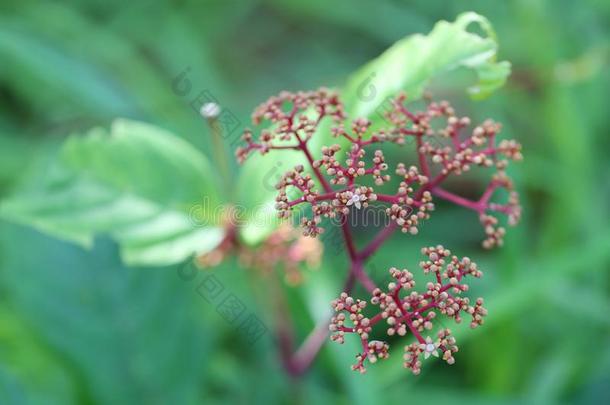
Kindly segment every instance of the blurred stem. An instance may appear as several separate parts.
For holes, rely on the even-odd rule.
[[[206,121],[211,131],[213,144],[214,154],[213,158],[220,168],[221,174],[224,184],[231,184],[231,174],[229,168],[229,164],[226,152],[223,144],[222,129],[216,117],[208,117]]]
[[[289,374],[293,376],[298,376],[307,371],[316,357],[328,336],[330,320],[326,319],[317,323],[315,327],[298,349],[294,351],[294,330],[292,322],[286,312],[280,310],[280,318],[278,324],[278,337],[280,349],[280,353],[284,367]],[[354,286],[357,272],[354,268],[356,264],[352,263],[343,287],[343,291],[350,293]],[[282,289],[277,289],[282,295],[281,301],[285,302]],[[277,308],[286,308],[281,305]],[[357,262],[360,267],[362,266],[360,262]]]
[[[360,256],[363,261],[367,259],[378,250],[381,245],[393,234],[396,229],[396,225],[390,224],[383,229],[379,232],[377,234],[370,243],[370,244],[365,247],[361,252]]]

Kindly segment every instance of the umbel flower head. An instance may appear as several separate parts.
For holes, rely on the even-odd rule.
[[[276,207],[280,218],[290,218],[295,209],[309,208],[310,214],[300,222],[304,236],[317,236],[325,230],[324,218],[339,219],[350,268],[343,293],[331,303],[335,313],[330,323],[331,339],[342,344],[349,333],[357,335],[362,348],[352,369],[364,373],[366,364],[389,358],[389,342],[372,338],[382,335],[397,337],[412,335],[412,340],[404,346],[404,366],[416,374],[420,373],[422,361],[438,357],[453,365],[458,348],[449,328],[435,329],[438,317],[450,318],[459,323],[467,315],[473,328],[481,325],[487,312],[480,297],[473,301],[462,295],[468,291],[467,277],[480,277],[481,273],[476,264],[466,257],[459,259],[440,245],[421,250],[427,258],[419,264],[423,272],[434,277],[421,290],[415,290],[414,275],[405,269],[390,268],[392,280],[385,289],[378,288],[365,272],[364,263],[396,229],[415,235],[434,209],[433,199],[439,198],[474,211],[483,226],[485,236],[483,247],[490,248],[501,245],[505,234],[500,218],[505,215],[507,225],[516,225],[521,213],[518,195],[505,171],[510,161],[522,159],[520,146],[516,141],[498,139],[501,126],[490,120],[472,127],[470,118],[458,116],[448,102],[428,102],[423,111],[412,111],[405,105],[406,97],[403,93],[395,98],[381,126],[359,116],[348,122],[337,95],[324,88],[313,92],[282,93],[259,106],[253,114],[254,125],[266,124],[257,137],[248,129],[243,136],[246,145],[235,152],[241,163],[252,153],[266,154],[275,151],[290,150],[302,152],[305,162],[284,173],[277,185]],[[392,222],[377,233],[364,248],[358,249],[345,219],[372,205],[383,205],[385,214]],[[492,170],[491,180],[476,200],[450,191],[443,187],[447,179],[467,172],[475,168]],[[284,355],[292,352],[291,335],[284,333],[279,341],[286,369],[296,374],[305,369],[321,345],[322,334],[315,333],[294,356]],[[399,162],[390,167],[381,148],[384,144],[413,145],[416,153],[415,162]],[[311,150],[311,139],[323,129],[319,125],[324,119],[333,120],[330,133],[339,141]],[[349,295],[356,281],[372,294],[368,300],[355,299]],[[376,314],[368,317],[369,305],[376,309]],[[498,193],[506,195],[505,201],[499,201]]]
[[[292,93],[283,92],[260,105],[253,114],[253,124],[269,124],[256,138],[250,129],[242,135],[246,145],[235,152],[241,163],[253,152],[266,154],[271,151],[294,150],[303,152],[316,177],[302,165],[297,165],[283,175],[277,186],[276,207],[281,218],[289,218],[295,208],[308,205],[311,209],[311,215],[301,219],[302,232],[308,236],[316,236],[323,232],[323,219],[346,216],[373,203],[384,205],[386,214],[402,232],[415,234],[434,208],[433,198],[440,198],[472,210],[477,214],[485,232],[484,247],[491,248],[502,244],[505,231],[497,214],[506,215],[508,225],[515,225],[519,220],[521,212],[518,195],[505,171],[510,160],[521,160],[521,146],[513,140],[497,140],[501,125],[489,120],[469,130],[471,123],[469,117],[459,117],[448,102],[429,102],[424,111],[412,112],[405,106],[406,96],[402,94],[395,98],[385,120],[385,128],[371,132],[371,121],[361,117],[347,123],[343,107],[336,93],[323,88],[316,91]],[[474,200],[453,193],[443,188],[443,183],[451,176],[458,176],[475,168],[490,169],[495,171],[489,183],[479,198]],[[416,147],[417,161],[410,164],[398,163],[391,171],[380,148],[383,143],[412,144]],[[321,147],[315,157],[307,145],[325,118],[333,121],[331,132],[334,137],[343,139],[349,146],[344,148],[338,143]],[[391,180],[393,172],[400,182],[392,193],[378,192],[378,187]],[[501,188],[507,190],[509,196],[505,202],[495,202],[491,200]]]
[[[373,291],[369,302],[353,298],[344,293],[330,303],[336,313],[330,323],[331,340],[344,344],[346,334],[357,334],[364,351],[356,355],[357,363],[351,368],[362,373],[366,371],[365,362],[374,363],[379,359],[389,358],[389,344],[383,341],[369,339],[375,327],[385,332],[387,336],[405,336],[409,334],[416,340],[404,347],[404,367],[409,369],[415,374],[420,374],[422,362],[430,357],[439,357],[452,365],[455,361],[453,356],[459,349],[449,329],[442,328],[435,335],[430,335],[439,317],[449,318],[460,324],[464,316],[470,317],[470,327],[475,328],[483,324],[487,311],[483,306],[483,298],[478,298],[473,302],[467,297],[461,296],[470,288],[465,282],[466,277],[480,278],[482,274],[477,265],[467,257],[460,258],[451,255],[450,251],[440,246],[423,248],[422,253],[427,258],[419,264],[424,273],[433,275],[433,281],[428,282],[420,291],[415,290],[416,284],[412,273],[405,269],[390,268],[389,272],[393,280],[388,285],[385,291],[378,288]],[[377,308],[377,313],[371,317],[367,317],[362,313],[369,303]]]

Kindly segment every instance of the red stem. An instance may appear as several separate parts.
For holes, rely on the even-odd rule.
[[[301,140],[299,136],[295,134],[300,144],[300,148],[305,155],[316,177],[320,182],[326,193],[334,192],[332,188],[326,179],[321,173],[318,168],[314,164],[314,160],[305,143]]]
[[[417,152],[420,166],[424,175],[428,177],[430,176],[430,171],[426,157],[420,150],[423,145],[422,137],[420,134],[416,139]]]
[[[391,236],[396,229],[396,225],[393,223],[381,230],[365,248],[361,251],[360,255],[360,259],[364,261],[377,251],[380,246]]]
[[[469,200],[460,196],[439,188],[432,189],[433,194],[446,200],[454,203],[461,206],[480,212],[484,211],[485,205],[475,201]]]
[[[330,321],[326,320],[319,323],[306,339],[299,349],[292,356],[292,341],[284,337],[292,335],[284,330],[280,338],[281,348],[280,353],[282,357],[285,368],[292,375],[299,375],[303,373],[308,369],[318,353],[327,337],[329,332],[328,327]],[[350,262],[350,269],[347,276],[344,287],[344,291],[348,293],[352,290],[356,279],[362,283],[369,291],[373,291],[376,287],[374,283],[364,271],[361,260],[355,246],[349,225],[346,221],[342,221],[342,231],[347,250],[348,250]],[[295,133],[300,144],[300,148],[304,153],[315,175],[325,189],[327,195],[334,194],[334,192],[327,181],[322,175],[320,171],[314,166],[314,160],[305,143]]]

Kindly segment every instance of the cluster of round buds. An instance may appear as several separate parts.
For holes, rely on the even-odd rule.
[[[396,142],[403,143],[399,141],[399,137],[412,136],[435,135],[432,125],[432,120],[438,117],[454,115],[454,111],[447,101],[441,101],[440,103],[432,102],[428,105],[426,111],[412,112],[404,108],[404,104],[407,99],[406,94],[400,93],[392,102],[392,107],[386,114],[386,119],[393,125],[385,133],[394,138]]]
[[[341,149],[337,143],[331,146],[322,148],[322,158],[314,163],[314,168],[324,167],[326,173],[330,178],[331,184],[335,184],[342,185],[351,184],[359,178],[367,175],[373,178],[375,185],[381,185],[390,180],[390,176],[382,173],[388,169],[382,150],[375,150],[372,162],[372,167],[366,168],[366,162],[362,160],[366,154],[365,149],[359,144],[353,144],[344,165],[337,160],[336,155]]]
[[[276,186],[279,195],[276,198],[276,208],[278,211],[279,218],[286,218],[290,217],[290,212],[292,207],[288,195],[290,186],[297,189],[302,193],[300,200],[313,203],[318,194],[314,189],[315,183],[309,174],[304,174],[304,167],[301,165],[297,165],[293,170],[286,172]]]
[[[482,152],[476,152],[469,148],[462,150],[458,152],[454,152],[451,147],[447,146],[441,147],[435,147],[427,142],[420,148],[420,152],[430,155],[434,163],[440,164],[443,166],[442,171],[443,174],[454,173],[458,175],[470,170],[473,165],[485,167],[489,167],[493,166],[493,160],[484,153]]]
[[[508,225],[513,226],[517,225],[520,219],[522,210],[520,205],[518,192],[514,191],[512,182],[503,172],[496,173],[479,203],[479,219],[483,227],[486,237],[482,244],[486,248],[492,248],[498,246],[502,246],[504,237],[506,233],[506,229],[500,225],[500,221],[496,214],[499,213],[506,215]],[[505,204],[489,202],[490,197],[495,190],[500,188],[504,189],[508,191],[508,198]]]
[[[446,117],[447,126],[442,129],[428,133],[423,137],[419,152],[430,156],[433,163],[441,165],[443,174],[453,173],[458,175],[469,170],[472,166],[491,167],[495,165],[498,169],[503,170],[509,162],[498,157],[503,156],[511,160],[522,160],[520,144],[513,140],[502,140],[496,147],[495,142],[496,135],[501,131],[501,125],[490,120],[486,120],[482,125],[475,127],[469,136],[465,138],[461,135],[462,130],[470,125],[470,120],[467,116],[459,118],[453,115],[442,115]],[[440,142],[445,138],[449,138],[449,142]]]
[[[390,180],[390,176],[386,174],[385,176],[381,173],[386,170],[387,170],[388,166],[385,162],[385,159],[382,150],[376,150],[374,155],[373,162],[373,167],[371,171],[376,185],[382,185],[386,182]]]
[[[328,201],[318,201],[319,194],[315,189],[315,183],[309,174],[304,174],[304,167],[298,164],[293,170],[286,172],[276,186],[278,190],[278,194],[276,198],[276,208],[279,218],[290,218],[294,206],[304,202],[310,203],[312,209],[312,213],[311,217],[305,216],[301,218],[301,225],[304,236],[316,236],[323,232],[323,228],[319,226],[323,217],[333,217],[337,214]],[[300,196],[293,200],[288,199],[292,191],[300,192]]]
[[[334,144],[329,147],[323,146],[321,150],[322,154],[322,158],[319,160],[314,162],[314,167],[318,168],[321,166],[325,167],[327,175],[331,176],[331,180],[330,180],[332,184],[344,184],[348,181],[344,169],[339,161],[334,157],[341,149],[340,145]]]
[[[370,363],[374,363],[379,359],[385,359],[389,357],[388,351],[389,347],[387,343],[375,340],[369,341],[369,334],[371,331],[371,320],[363,315],[362,311],[366,306],[366,301],[355,300],[346,293],[342,293],[339,298],[332,301],[331,305],[337,314],[332,317],[329,329],[331,332],[331,340],[343,344],[345,337],[345,333],[355,333],[359,335],[363,349],[363,353],[356,355],[357,362],[351,369],[363,373],[365,372],[364,361],[368,359]],[[350,325],[345,325],[348,320]]]
[[[429,212],[433,210],[432,195],[429,191],[423,191],[418,198],[414,194],[413,184],[418,183],[419,189],[428,182],[428,178],[420,174],[416,166],[412,166],[407,169],[403,163],[397,164],[396,174],[403,178],[399,185],[394,202],[386,211],[387,215],[394,220],[404,233],[408,232],[412,234],[417,234],[419,222],[424,219],[429,219]]]
[[[290,285],[298,285],[304,280],[304,269],[314,269],[318,268],[323,252],[323,245],[318,239],[305,237],[297,229],[287,222],[283,222],[280,226],[267,237],[259,246],[253,247],[241,246],[237,253],[239,262],[245,267],[255,269],[266,275],[276,271],[283,272],[285,281]]]
[[[335,144],[329,147],[322,147],[322,158],[313,163],[315,168],[323,167],[330,178],[331,184],[337,184],[341,185],[352,184],[359,177],[369,175],[373,178],[375,185],[381,185],[390,179],[389,175],[382,173],[388,169],[382,150],[375,150],[372,162],[372,167],[366,168],[366,162],[362,160],[366,154],[364,147],[373,143],[380,142],[378,138],[364,141],[363,137],[371,124],[370,120],[362,119],[358,119],[352,122],[352,136],[347,132],[342,125],[332,129],[333,135],[337,137],[342,136],[349,140],[352,144],[343,165],[336,157],[341,148],[339,144]]]
[[[413,288],[415,284],[412,273],[405,269],[399,270],[393,267],[389,271],[395,281],[388,284],[388,293],[382,291],[378,288],[374,290],[372,294],[371,303],[375,305],[379,305],[381,311],[380,314],[381,318],[386,320],[388,326],[387,333],[390,337],[396,334],[403,337],[407,332],[407,328],[406,324],[400,321],[406,312],[410,310],[411,308],[408,302],[400,302],[396,300],[396,296],[401,289],[407,290]]]
[[[451,334],[450,329],[444,329],[438,332],[438,336],[439,340],[438,344],[437,344],[442,353],[442,358],[450,365],[455,363],[455,360],[453,354],[459,351],[455,338]]]
[[[428,183],[428,178],[425,176],[420,174],[416,166],[411,166],[407,169],[403,163],[398,163],[395,173],[403,178],[399,186],[397,193],[398,198],[397,203],[412,205],[415,201],[411,196],[414,191],[413,186],[416,182],[420,187]]]
[[[428,258],[420,262],[420,266],[425,274],[434,274],[435,282],[428,282],[423,292],[413,291],[415,284],[413,274],[406,269],[393,268],[389,270],[392,281],[388,283],[387,290],[375,289],[370,300],[371,304],[379,307],[379,312],[370,318],[365,318],[360,312],[365,306],[362,301],[355,301],[345,293],[337,300],[333,301],[332,306],[338,314],[333,318],[330,328],[334,334],[330,339],[343,343],[346,333],[358,333],[361,339],[367,338],[376,325],[384,322],[387,326],[386,332],[388,336],[405,336],[410,332],[417,341],[405,347],[404,365],[416,374],[420,371],[422,353],[424,358],[440,356],[451,365],[455,361],[453,355],[458,349],[448,329],[439,330],[436,340],[423,336],[422,332],[432,330],[438,316],[444,316],[459,323],[462,319],[461,314],[467,314],[472,318],[471,327],[482,325],[487,312],[483,305],[483,300],[479,297],[472,306],[468,297],[460,296],[468,290],[468,284],[464,284],[464,277],[471,276],[477,278],[483,276],[476,264],[467,257],[460,258],[451,255],[450,251],[439,245],[422,249],[422,254]],[[345,327],[346,313],[352,322],[359,322],[352,327]],[[357,369],[362,365],[359,361]]]
[[[295,117],[296,112],[306,112],[310,109],[314,109],[318,116],[322,115],[326,115],[341,119],[344,117],[343,106],[336,93],[332,92],[325,88],[321,88],[314,91],[301,91],[293,93],[286,91],[282,91],[279,95],[270,97],[267,101],[258,106],[252,114],[252,119],[255,124],[260,124],[263,120],[268,120],[273,123],[286,124]],[[298,119],[304,119],[308,117],[301,115]]]
[[[338,122],[344,119],[343,105],[340,101],[337,94],[324,88],[314,91],[292,93],[284,91],[277,96],[273,96],[257,107],[252,115],[253,124],[258,125],[267,120],[273,128],[263,130],[258,140],[254,141],[251,130],[247,129],[244,133],[242,138],[247,145],[236,150],[237,159],[242,163],[252,151],[258,151],[263,154],[273,149],[296,148],[311,138],[315,132],[321,120],[325,117],[331,117],[334,121]]]
[[[417,151],[421,169],[433,185],[427,187],[432,194],[477,211],[486,230],[486,238],[482,245],[488,248],[501,245],[505,230],[498,225],[498,220],[493,216],[493,212],[500,212],[506,214],[509,226],[518,223],[521,211],[518,197],[505,173],[509,162],[522,160],[521,145],[513,140],[505,140],[497,141],[497,137],[501,130],[501,125],[491,120],[486,120],[466,135],[466,129],[472,123],[468,117],[458,117],[449,103],[445,101],[439,103],[431,102],[424,111],[411,112],[404,105],[406,98],[404,94],[395,99],[388,117],[391,127],[383,132],[384,136],[411,138],[417,139]],[[497,172],[479,201],[469,201],[463,197],[452,195],[441,188],[439,183],[451,174],[459,175],[475,166],[495,168]],[[510,192],[508,203],[503,205],[489,202],[489,198],[495,188],[504,188]],[[435,120],[441,120],[440,124],[432,125]],[[440,165],[440,170],[435,168]],[[434,172],[438,172],[435,178]]]
[[[372,364],[376,363],[378,359],[387,359],[389,356],[389,345],[383,341],[374,340],[369,342],[365,345],[364,349],[364,353],[356,355],[357,363],[351,367],[353,371],[358,371],[362,374],[366,372],[364,365],[365,360],[368,360]]]
[[[455,256],[450,257],[451,253],[449,250],[440,245],[433,247],[426,247],[422,249],[422,254],[428,257],[428,259],[419,263],[425,274],[434,273],[437,279],[447,279],[453,284],[457,284],[458,278],[466,275],[470,275],[477,278],[481,277],[482,273],[478,268],[477,264],[472,262],[470,258],[466,257],[459,259]]]
[[[332,301],[331,305],[338,314],[331,319],[330,331],[335,332],[331,337],[331,339],[340,343],[344,343],[344,334],[346,331],[359,334],[362,339],[368,339],[368,334],[371,332],[370,319],[363,316],[362,311],[366,306],[366,301],[359,300],[355,300],[346,293],[342,293],[338,299]],[[348,318],[352,326],[348,327],[344,324]]]
[[[424,192],[420,200],[416,211],[409,205],[394,204],[385,210],[389,217],[397,223],[403,233],[409,232],[414,235],[418,233],[419,229],[418,228],[420,221],[429,218],[429,211],[433,210],[434,206],[432,203],[432,197],[430,192]]]
[[[257,246],[248,246],[241,243],[237,236],[235,225],[227,222],[225,236],[219,244],[212,250],[204,254],[197,256],[196,261],[197,265],[203,268],[210,268],[221,264],[227,257],[235,255],[244,267],[259,271],[262,275],[267,275],[277,271],[282,272],[287,283],[291,285],[298,285],[303,279],[303,269],[316,269],[319,265],[323,251],[323,245],[319,240],[302,236],[298,229],[284,221],[277,229],[272,232]]]
[[[424,111],[412,112],[405,107],[406,96],[402,94],[396,98],[388,115],[390,127],[370,134],[371,121],[361,118],[352,121],[349,130],[344,124],[343,108],[336,94],[323,89],[314,92],[282,93],[259,106],[253,114],[254,124],[268,121],[273,125],[261,132],[257,141],[248,129],[243,135],[247,146],[238,150],[238,157],[241,161],[252,151],[263,153],[276,149],[289,149],[302,151],[310,164],[309,176],[300,165],[285,175],[278,185],[279,193],[276,206],[282,219],[289,217],[293,208],[301,204],[310,205],[314,216],[300,220],[306,235],[317,236],[323,231],[321,224],[323,218],[349,215],[351,208],[367,207],[373,200],[383,204],[386,213],[404,233],[418,234],[421,222],[429,217],[434,208],[432,197],[439,197],[476,211],[485,229],[486,238],[482,245],[488,247],[501,246],[505,231],[493,213],[501,213],[507,216],[509,226],[518,223],[521,211],[518,196],[505,172],[509,160],[522,159],[520,144],[511,140],[495,140],[502,126],[490,120],[474,128],[468,136],[464,135],[471,123],[469,117],[458,117],[453,107],[446,101],[429,103]],[[376,188],[390,180],[387,163],[381,150],[375,148],[367,161],[367,148],[386,141],[400,143],[409,138],[417,140],[418,165],[407,166],[401,163],[397,165],[396,174],[401,177],[397,192],[393,194],[381,194]],[[441,189],[441,185],[450,174],[461,174],[475,166],[495,167],[497,172],[479,200],[473,201]],[[321,156],[317,161],[308,147],[308,141],[323,117],[332,117],[337,125],[330,130],[334,136],[348,142],[351,146],[344,149],[338,144],[321,147]],[[492,203],[489,199],[498,187],[510,191],[507,204]],[[289,199],[288,187],[294,188],[301,194],[295,199]],[[358,185],[368,182],[373,185],[364,189]],[[315,191],[314,187],[319,184],[323,190]],[[339,157],[340,152],[344,153],[344,159]]]
[[[513,140],[502,140],[496,146],[496,135],[501,131],[501,125],[489,120],[485,121],[481,126],[476,126],[469,136],[463,139],[460,130],[470,124],[470,120],[466,117],[459,119],[455,117],[449,117],[448,122],[455,123],[451,130],[442,130],[438,135],[451,138],[447,145],[439,145],[438,136],[434,145],[424,137],[419,153],[430,156],[433,163],[440,164],[442,168],[440,173],[445,174],[453,173],[458,175],[470,170],[472,166],[487,167],[494,167],[503,172],[508,165],[509,160],[517,161],[522,160],[521,145]]]
[[[483,246],[488,249],[498,246],[502,246],[504,237],[506,233],[505,227],[498,226],[499,222],[498,218],[492,215],[481,213],[480,216],[480,220],[484,228],[485,233],[486,237],[483,242]]]
[[[422,363],[420,359],[420,355],[422,352],[421,344],[417,343],[412,343],[404,347],[405,353],[403,357],[404,360],[403,365],[406,368],[411,370],[414,375],[418,375],[421,371],[421,367]]]

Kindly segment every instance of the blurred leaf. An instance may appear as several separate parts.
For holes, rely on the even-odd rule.
[[[65,108],[64,103],[54,104],[51,95],[61,95],[62,100],[78,105],[81,110],[96,111],[105,113],[109,116],[133,111],[133,106],[128,103],[125,94],[113,83],[113,79],[98,68],[62,51],[47,40],[35,37],[30,33],[23,31],[9,23],[5,23],[0,30],[0,57],[4,60],[9,62],[0,69],[0,78],[7,78],[13,80],[13,86],[36,105],[41,111],[45,108]],[[42,87],[45,91],[41,92]]]
[[[244,163],[236,184],[236,198],[237,205],[244,214],[242,226],[240,228],[240,237],[248,244],[255,245],[261,241],[279,225],[279,221],[275,207],[275,198],[277,191],[275,187],[284,172],[288,170],[294,165],[303,160],[302,154],[296,151],[284,150],[282,154],[268,155],[262,156],[258,154],[254,154]]]
[[[301,19],[305,18],[313,20],[318,20],[330,23],[334,26],[359,32],[364,31],[370,36],[385,41],[393,41],[396,37],[404,35],[406,29],[413,30],[426,29],[427,20],[423,18],[420,13],[412,7],[407,8],[397,2],[380,0],[375,2],[375,7],[368,7],[365,13],[362,9],[370,5],[366,0],[341,0],[335,1],[333,7],[329,7],[325,0],[294,1],[295,0],[271,0],[270,2],[275,7],[293,15]]]
[[[126,268],[120,262],[115,246],[107,240],[97,239],[93,250],[87,251],[47,237],[27,228],[4,223],[0,228],[0,244],[4,265],[0,280],[11,287],[11,308],[34,327],[30,335],[38,336],[58,354],[55,367],[67,363],[74,372],[72,378],[80,392],[79,403],[111,404],[193,404],[200,403],[199,385],[206,365],[205,358],[210,353],[216,332],[213,328],[207,330],[196,306],[207,303],[193,290],[197,285],[180,277],[175,268]],[[40,350],[32,350],[29,364],[38,364],[41,368],[31,372],[52,381],[57,380],[54,369],[44,365]],[[1,344],[5,348],[16,347],[23,351],[29,349],[26,339]],[[20,249],[25,240],[35,254],[24,255]],[[56,388],[58,393],[62,388],[60,379]],[[29,363],[19,360],[24,367]],[[51,403],[43,400],[35,403]]]
[[[37,147],[31,140],[23,137],[19,137],[11,135],[6,136],[6,130],[0,128],[0,197],[17,183],[22,174],[24,169],[28,164],[28,160],[33,154]]]
[[[222,236],[222,232],[213,216],[213,208],[218,205],[217,189],[212,168],[203,155],[184,141],[170,133],[146,124],[124,120],[116,120],[109,133],[102,129],[95,129],[82,138],[74,136],[66,141],[56,162],[23,190],[0,204],[0,216],[30,225],[40,230],[88,246],[96,233],[107,232],[120,242],[122,258],[129,264],[161,265],[179,262],[196,252],[204,252],[216,246]]]
[[[16,315],[14,311],[10,311],[6,308],[0,308],[0,402],[15,405],[37,403],[55,404],[59,405],[76,403],[75,398],[75,389],[71,377],[62,366],[54,355],[36,339],[32,332]]]

